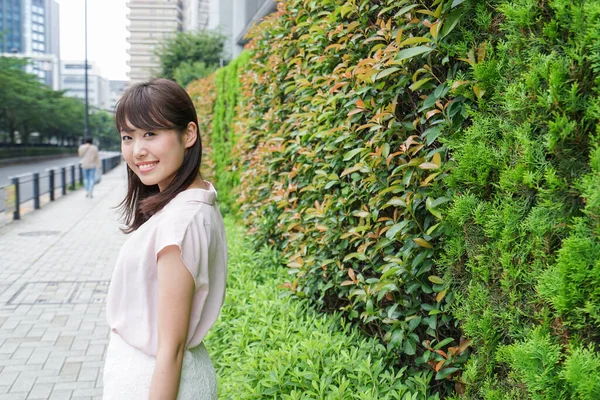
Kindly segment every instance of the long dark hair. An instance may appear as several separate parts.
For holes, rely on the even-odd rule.
[[[115,119],[117,130],[129,132],[136,128],[150,131],[162,129],[174,129],[179,133],[181,141],[190,121],[198,125],[197,115],[192,101],[186,91],[175,82],[165,79],[156,79],[146,82],[137,84],[129,88],[120,99],[116,108]],[[123,231],[129,234],[137,229],[153,215],[160,210],[179,193],[191,185],[200,172],[202,146],[198,130],[197,139],[193,146],[186,149],[182,165],[169,185],[161,192],[157,185],[146,186],[127,165],[128,185],[127,195],[119,205],[126,227]]]

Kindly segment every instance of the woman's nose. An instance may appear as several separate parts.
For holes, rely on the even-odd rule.
[[[144,142],[141,140],[135,140],[134,143],[133,153],[134,157],[139,158],[144,157],[147,153]]]

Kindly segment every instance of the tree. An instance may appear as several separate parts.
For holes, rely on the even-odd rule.
[[[185,87],[191,82],[197,79],[209,76],[219,68],[218,65],[208,66],[205,62],[201,61],[197,61],[195,62],[183,62],[175,69],[174,74],[174,80],[181,86]]]
[[[224,45],[227,37],[216,31],[201,31],[199,32],[180,32],[161,43],[156,52],[159,59],[160,68],[159,75],[165,78],[175,80],[179,77],[182,82],[189,81],[196,78],[201,77],[203,73],[207,74],[211,73],[213,68],[220,66],[226,56],[224,50]],[[196,70],[198,75],[190,72]]]
[[[17,144],[17,130],[22,144],[26,145],[31,144],[32,133],[36,133],[36,144],[58,143],[60,145],[76,145],[83,133],[85,110],[83,102],[79,99],[66,96],[63,91],[55,91],[39,82],[38,77],[25,71],[28,60],[5,57],[0,57],[0,137],[10,144]],[[99,110],[94,110],[90,116],[91,122],[92,135],[97,136],[101,144],[108,149],[118,147],[119,140],[113,126],[112,115]]]

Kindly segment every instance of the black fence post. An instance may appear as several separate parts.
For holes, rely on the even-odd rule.
[[[66,175],[66,169],[65,167],[61,167],[61,178],[62,190],[62,194],[63,196],[66,195],[67,190]]]
[[[71,173],[71,190],[75,190],[75,165],[71,165],[71,169],[70,167]]]
[[[16,185],[15,186],[15,210],[13,213],[13,219],[15,220],[19,220],[20,218],[20,205],[19,184],[19,178],[17,177],[13,177],[12,180],[12,184]]]
[[[40,209],[40,190],[39,177],[39,173],[35,172],[34,174],[33,172],[33,191],[34,209]]]
[[[54,194],[55,186],[55,176],[54,169],[50,169],[48,170],[49,174],[49,185],[50,201],[54,201],[55,199],[55,192]]]
[[[107,172],[107,167],[106,160],[108,159],[102,159],[102,174],[106,174]]]
[[[79,178],[79,182],[82,186],[84,184],[83,173],[82,165],[80,164],[78,166]]]

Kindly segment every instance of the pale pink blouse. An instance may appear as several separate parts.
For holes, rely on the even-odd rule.
[[[156,356],[158,343],[158,330],[157,309],[158,303],[157,254],[164,248],[170,245],[177,245],[182,251],[182,260],[195,281],[195,291],[191,312],[186,349],[192,348],[200,344],[208,331],[217,319],[224,299],[227,270],[227,248],[223,221],[216,202],[217,193],[211,184],[209,189],[188,189],[180,193],[134,232],[130,236],[121,248],[112,277],[107,297],[107,322],[112,331],[119,335],[125,342],[151,356]]]

